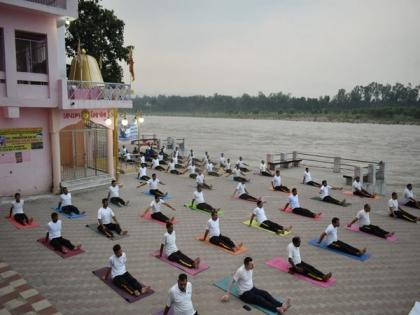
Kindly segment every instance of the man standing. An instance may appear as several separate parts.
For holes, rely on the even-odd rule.
[[[168,294],[168,299],[163,314],[167,315],[172,305],[174,310],[174,315],[198,315],[198,313],[194,308],[192,302],[192,284],[187,281],[187,274],[180,274],[178,278],[178,282],[169,289]]]

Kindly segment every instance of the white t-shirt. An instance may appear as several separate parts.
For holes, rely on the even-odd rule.
[[[210,218],[207,223],[207,229],[209,232],[208,237],[209,235],[209,239],[210,238],[214,236],[219,236],[220,234],[219,218],[218,218],[215,220],[214,220],[211,218]]]
[[[359,227],[361,227],[365,225],[370,225],[370,218],[369,213],[368,213],[363,209],[359,211],[358,212],[356,216],[356,217],[358,220]]]
[[[11,204],[12,204],[12,215],[24,213],[23,209],[24,201],[23,199],[20,199],[20,202],[13,201]]]
[[[261,163],[260,166],[260,170],[261,172],[265,172],[266,170],[266,164],[265,163]]]
[[[152,162],[152,167],[153,169],[160,165],[159,161],[156,157],[156,159],[153,159]]]
[[[294,264],[296,265],[301,263],[300,249],[293,244],[293,242],[292,242],[288,244],[288,258],[291,258]]]
[[[224,169],[225,171],[231,169],[231,163],[230,162],[226,162],[224,166]]]
[[[120,257],[115,256],[117,255],[112,255],[109,259],[109,264],[111,268],[111,274],[112,278],[117,277],[115,276],[124,275],[122,274],[126,273],[126,267],[125,265],[127,260],[126,255],[124,251]]]
[[[102,224],[108,224],[112,222],[112,218],[115,216],[113,210],[109,207],[105,208],[101,207],[98,211],[98,215],[97,216],[98,220],[101,220]]]
[[[256,207],[253,211],[253,213],[255,216],[258,223],[260,224],[267,220],[267,218],[265,214],[265,211],[263,207],[259,208],[260,207]]]
[[[168,294],[167,307],[173,306],[174,315],[194,315],[196,311],[195,310],[192,303],[192,285],[189,281],[187,283],[185,292],[180,290],[177,283],[169,289]]]
[[[57,222],[50,221],[47,225],[47,230],[49,234],[49,240],[53,240],[52,239],[61,237],[62,222],[61,220],[57,220]]]
[[[196,179],[196,183],[199,184],[203,184],[204,182],[204,176],[202,173],[201,175],[197,175]]]
[[[173,232],[170,234],[167,232],[166,231],[163,237],[162,242],[162,243],[164,246],[166,256],[170,256],[173,253],[177,251],[178,251],[178,249],[176,245],[176,236],[175,231],[171,231]]]
[[[244,162],[242,160],[238,160],[236,163],[236,165],[237,165],[241,168],[245,167],[244,166]]]
[[[156,178],[154,181],[152,177],[151,179],[150,179],[147,181],[149,188],[154,190],[158,189],[159,179]]]
[[[72,205],[72,200],[71,193],[64,194],[64,193],[60,195],[60,198],[61,206],[65,206]]]
[[[109,185],[110,198],[117,197],[119,197],[119,187],[117,184],[115,187],[111,185],[110,187]]]
[[[300,208],[299,200],[298,195],[296,195],[290,194],[288,198],[288,201],[291,209]]]
[[[388,202],[388,204],[389,208],[390,208],[394,211],[398,211],[399,209],[399,204],[397,199],[395,199],[395,200],[391,198]]]
[[[139,170],[139,177],[147,176],[147,168],[145,167],[140,167]]]
[[[244,183],[240,182],[237,186],[236,189],[239,195],[245,194],[247,192],[245,191],[246,187]]]
[[[193,194],[193,198],[197,204],[203,203],[205,202],[203,192],[201,191],[202,192],[195,191]]]
[[[219,160],[220,165],[225,166],[226,165],[226,161],[225,157],[220,157]]]
[[[213,167],[214,167],[212,163],[210,162],[211,163],[207,164],[207,170],[208,172],[212,172],[213,171]]]
[[[170,164],[169,162],[169,171],[175,170],[176,169],[175,164],[175,162],[171,162]]]
[[[145,156],[142,155],[140,158],[140,163],[143,164],[145,163]]]
[[[158,160],[161,161],[165,158],[164,157],[163,154],[159,153],[158,156]]]
[[[241,172],[240,169],[236,168],[235,169],[234,167],[233,172],[234,177],[240,177],[241,176]]]
[[[281,186],[281,176],[279,175],[280,176],[275,175],[272,180],[272,182],[274,186],[274,187],[278,187]]]
[[[330,192],[330,190],[332,187],[328,185],[326,186],[322,185],[320,189],[320,196],[321,200],[325,198],[327,196],[329,196]]]
[[[189,165],[188,168],[190,174],[195,174],[196,172],[195,173],[196,168],[195,165]]]
[[[358,182],[355,180],[352,185],[353,191],[361,191],[362,189],[362,183],[360,181]]]
[[[403,195],[404,199],[404,204],[408,202],[409,200],[410,202],[410,198],[413,199],[414,199],[414,195],[413,191],[408,189],[409,188],[405,188],[404,191]]]
[[[161,211],[162,200],[160,198],[158,202],[155,201],[157,200],[153,200],[150,205],[151,209],[153,213],[157,213]]]
[[[326,235],[326,244],[329,245],[334,242],[337,241],[337,228],[335,227],[331,224],[329,224],[325,231]]]
[[[131,155],[132,154],[128,153],[126,155],[126,160],[131,160]]]
[[[243,294],[243,293],[252,289],[253,287],[253,282],[252,278],[253,274],[253,270],[246,270],[245,266],[243,265],[239,267],[233,276],[233,280],[237,283],[238,291],[239,296]]]
[[[305,184],[311,181],[312,181],[311,175],[309,171],[307,173],[305,170],[304,175],[304,182]]]

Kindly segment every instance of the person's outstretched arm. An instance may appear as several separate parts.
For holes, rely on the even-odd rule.
[[[322,232],[321,236],[320,234],[320,239],[318,240],[318,244],[320,244],[325,236],[326,236],[326,233],[324,232]]]

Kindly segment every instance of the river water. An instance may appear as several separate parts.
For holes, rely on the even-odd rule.
[[[213,159],[218,159],[220,152],[224,152],[234,163],[241,154],[249,164],[258,165],[258,161],[265,158],[267,153],[291,152],[295,151],[371,161],[384,161],[386,165],[386,179],[388,192],[392,189],[401,193],[405,185],[410,182],[414,185],[414,189],[420,197],[420,126],[406,125],[362,124],[318,122],[216,118],[174,117],[162,116],[146,116],[145,121],[141,126],[141,134],[155,134],[160,138],[165,139],[169,137],[186,139],[186,148],[192,148],[199,157],[207,150]]]

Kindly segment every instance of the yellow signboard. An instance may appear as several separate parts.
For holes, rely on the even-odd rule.
[[[13,128],[9,129],[0,129],[0,152],[25,151],[37,149],[43,149],[43,133],[42,128]]]

